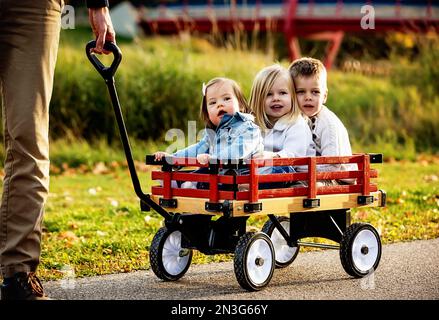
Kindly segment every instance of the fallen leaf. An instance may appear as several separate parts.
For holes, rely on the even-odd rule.
[[[50,167],[50,173],[53,174],[57,174],[61,173],[61,169],[60,168],[56,166],[51,164]]]
[[[79,238],[71,231],[63,231],[58,235],[58,239],[61,240],[65,240],[67,245],[70,246],[71,246],[78,241],[79,241]]]
[[[260,231],[257,227],[253,226],[247,226],[246,228],[246,232],[256,232]]]
[[[110,163],[110,167],[114,169],[116,169],[120,167],[120,165],[117,161],[113,161]]]
[[[118,207],[119,204],[117,200],[109,198],[111,199],[109,199],[111,206],[116,207]]]
[[[101,174],[105,174],[109,172],[109,170],[103,162],[98,162],[95,166],[92,171],[92,173],[96,175]]]
[[[360,211],[356,213],[358,214],[357,215],[358,219],[363,220],[367,218],[368,214],[368,212],[366,211]]]
[[[139,161],[135,160],[135,166],[137,171],[142,172],[148,172],[150,169],[150,167],[144,163]]]
[[[78,171],[82,173],[86,173],[90,171],[89,167],[88,166],[84,164],[80,164],[80,167],[79,165]]]
[[[427,182],[437,182],[439,179],[439,177],[437,175],[433,174],[432,175],[428,175],[424,176],[424,180]]]
[[[70,223],[69,224],[69,228],[72,229],[78,229],[78,225],[76,223],[72,222]]]
[[[425,166],[423,167],[429,166],[429,162],[427,160],[423,160],[419,162],[421,166]]]

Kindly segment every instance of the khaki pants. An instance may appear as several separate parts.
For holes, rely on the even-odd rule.
[[[41,229],[44,207],[48,192],[49,180],[48,111],[52,92],[54,71],[58,47],[61,18],[62,0],[0,0],[0,83],[3,117],[4,143],[6,154],[4,170],[3,192],[0,213],[0,261],[2,276],[9,277],[15,273],[35,271],[40,261],[41,245]]]

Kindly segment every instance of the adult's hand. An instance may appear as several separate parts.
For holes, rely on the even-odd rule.
[[[103,48],[105,41],[116,42],[116,37],[109,12],[109,7],[103,7],[101,8],[89,8],[89,19],[92,30],[96,37],[96,48],[92,49],[92,51],[99,54],[103,53],[107,54],[111,53]]]

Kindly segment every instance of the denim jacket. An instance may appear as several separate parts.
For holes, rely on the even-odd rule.
[[[213,159],[217,159],[223,161],[227,160],[248,159],[262,154],[264,149],[262,135],[259,127],[253,122],[254,118],[251,114],[237,112],[233,115],[225,114],[221,120],[216,130],[206,128],[203,137],[199,142],[184,149],[177,151],[173,156],[180,157],[189,157],[194,158],[200,154],[206,153],[212,156]]]

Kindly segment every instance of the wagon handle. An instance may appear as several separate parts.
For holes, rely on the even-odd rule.
[[[114,79],[114,75],[122,59],[122,54],[117,45],[111,42],[105,42],[104,49],[113,53],[114,59],[110,67],[105,67],[97,57],[91,50],[97,44],[94,40],[87,43],[86,48],[86,55],[92,64],[105,80],[110,96],[120,135],[132,181],[135,192],[141,201],[141,208],[143,203],[152,208],[165,218],[168,221],[172,219],[173,215],[169,213],[159,205],[152,200],[149,194],[143,193],[137,172],[135,166],[127,132],[123,117],[122,111],[118,97]]]
[[[114,57],[113,61],[109,68],[102,64],[102,63],[96,55],[96,54],[91,51],[91,49],[96,47],[96,42],[97,41],[93,40],[88,42],[86,46],[86,54],[91,63],[106,81],[111,79],[114,75],[122,59],[122,55],[121,51],[115,43],[111,42],[105,42],[103,49],[112,52]]]

